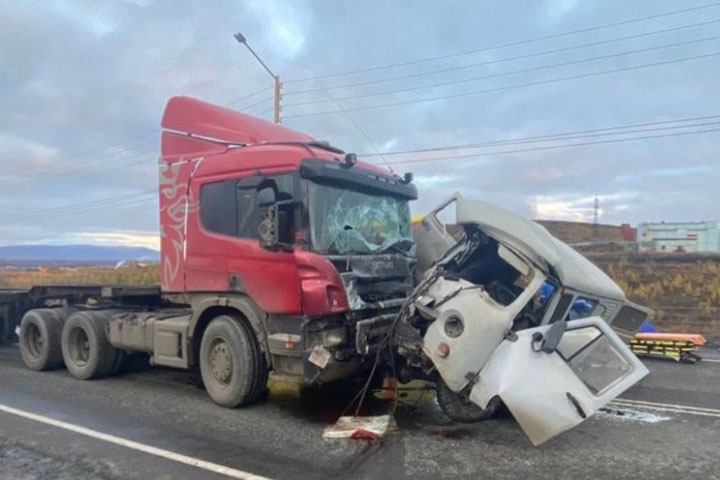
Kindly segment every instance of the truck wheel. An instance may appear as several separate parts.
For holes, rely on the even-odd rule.
[[[499,397],[493,397],[484,409],[473,403],[465,396],[460,393],[454,392],[450,390],[441,378],[436,383],[436,395],[437,401],[443,412],[454,421],[465,423],[472,423],[486,420],[490,418],[494,415],[501,403]]]
[[[63,360],[61,348],[61,333],[63,325],[62,320],[52,309],[35,309],[27,312],[21,320],[19,340],[22,359],[27,368],[37,371],[44,371],[58,368],[63,365]]]
[[[70,316],[63,327],[61,344],[63,357],[68,370],[73,377],[85,380],[108,375],[112,371],[118,356],[118,352],[108,341],[103,318],[103,312],[81,311]]]
[[[233,408],[255,402],[264,394],[268,373],[264,358],[252,330],[242,319],[227,315],[222,315],[212,320],[204,332],[200,347],[200,369],[204,385],[212,400],[218,404],[229,408]]]

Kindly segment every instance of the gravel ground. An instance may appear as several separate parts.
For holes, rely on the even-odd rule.
[[[74,462],[67,458],[55,458],[30,446],[21,445],[0,436],[0,479],[27,480],[43,480],[47,479],[60,480],[107,480],[113,477],[98,473],[104,468],[98,465],[94,468],[87,465]]]

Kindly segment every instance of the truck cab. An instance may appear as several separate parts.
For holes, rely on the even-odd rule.
[[[273,373],[315,382],[335,380],[363,370],[377,338],[382,335],[413,288],[414,250],[408,202],[418,197],[410,175],[399,177],[307,135],[234,111],[185,97],[176,97],[169,100],[163,119],[162,154],[159,167],[162,282],[162,293],[178,303],[192,305],[195,318],[188,333],[196,339],[203,335],[205,306],[242,304],[256,321],[250,321]],[[201,353],[196,341],[194,351],[189,351],[191,361]]]

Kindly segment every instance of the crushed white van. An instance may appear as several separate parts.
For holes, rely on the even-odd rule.
[[[491,203],[467,200],[456,194],[425,217],[415,230],[420,281],[409,306],[400,316],[395,332],[395,343],[408,369],[436,382],[438,403],[451,418],[461,421],[476,421],[490,417],[502,402],[507,406],[533,444],[537,445],[580,423],[647,374],[647,370],[625,344],[651,312],[628,301],[619,286],[587,259],[536,223]],[[439,219],[437,214],[455,207],[457,231],[451,234]]]

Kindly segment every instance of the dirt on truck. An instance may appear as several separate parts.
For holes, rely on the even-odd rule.
[[[24,364],[35,371],[65,367],[72,376],[85,381],[117,372],[128,353],[141,352],[150,355],[152,365],[198,370],[211,400],[227,408],[246,405],[263,399],[269,375],[310,384],[326,383],[397,366],[400,380],[426,379],[435,383],[439,405],[457,421],[476,421],[489,417],[504,402],[535,445],[579,423],[647,373],[621,340],[636,331],[650,312],[627,301],[621,289],[589,261],[537,225],[491,204],[466,201],[458,194],[426,216],[413,232],[408,204],[418,196],[410,174],[399,176],[359,160],[356,156],[301,133],[241,113],[182,96],[169,100],[162,121],[162,151],[159,165],[161,285],[35,286],[28,290],[0,291],[0,340],[18,339]],[[451,204],[456,204],[461,236],[450,236],[436,214]]]

